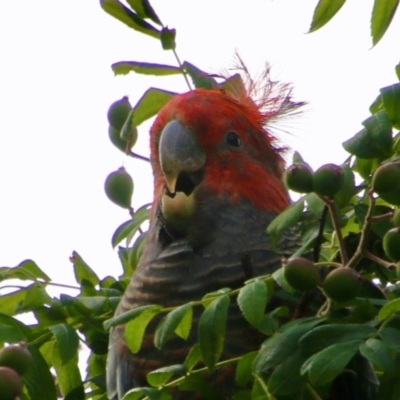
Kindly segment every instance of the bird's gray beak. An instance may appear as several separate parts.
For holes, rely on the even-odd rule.
[[[162,171],[164,175],[169,192],[173,195],[176,191],[176,183],[181,172],[185,172],[189,174],[196,172],[202,168],[206,161],[206,155],[204,151],[197,142],[192,132],[185,127],[181,122],[174,120],[168,123],[164,128],[161,134],[159,145],[159,157]]]

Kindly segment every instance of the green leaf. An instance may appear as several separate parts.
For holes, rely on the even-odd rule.
[[[161,321],[157,327],[155,334],[154,343],[157,348],[161,349],[164,345],[172,336],[186,314],[190,313],[190,320],[192,313],[192,304],[191,302],[176,308],[167,314]]]
[[[252,365],[254,360],[258,353],[259,352],[255,351],[246,354],[240,358],[237,364],[235,377],[235,381],[237,385],[244,388],[252,379]]]
[[[26,341],[27,337],[30,333],[30,329],[21,322],[14,318],[4,313],[0,313],[0,343],[8,342],[9,343],[16,343],[20,341]]]
[[[162,25],[160,20],[148,0],[127,0],[127,2],[130,6],[140,17],[145,18],[151,19],[154,22],[160,25]]]
[[[140,350],[145,330],[147,326],[154,317],[154,316],[158,314],[161,308],[162,307],[151,307],[141,312],[138,316],[131,320],[126,324],[125,331],[125,336],[127,344],[129,348],[132,353],[136,353]]]
[[[291,205],[285,210],[276,217],[268,226],[267,231],[270,235],[274,246],[276,246],[282,233],[291,227],[292,227],[298,223],[301,217],[304,207],[304,202],[305,198],[303,197],[295,203]]]
[[[293,320],[281,326],[279,330],[281,332],[285,332],[290,330],[294,328],[295,327],[308,323],[310,324],[308,330],[310,330],[315,326],[319,324],[321,324],[327,321],[327,318],[315,317],[304,317],[302,318]]]
[[[379,379],[381,383],[379,390],[379,400],[396,400],[400,399],[400,381],[397,372],[391,375],[387,374],[383,374]],[[400,354],[395,354],[395,370],[399,372],[400,366]]]
[[[128,275],[129,278],[136,269],[144,248],[146,243],[148,232],[144,232],[144,233],[137,237],[135,241],[132,246],[132,247],[129,248],[128,260],[130,268],[132,272],[132,273]]]
[[[188,391],[193,392],[197,395],[201,394],[203,396],[195,396],[202,399],[213,400],[220,400],[220,398],[213,387],[210,385],[209,380],[199,374],[188,375],[178,386],[180,391]]]
[[[264,282],[260,281],[254,281],[241,289],[237,298],[237,301],[241,310],[247,321],[253,325],[253,326],[258,327],[263,319],[267,302],[268,295],[267,291],[267,287]]]
[[[359,173],[362,178],[368,182],[370,180],[370,176],[374,167],[375,161],[377,160],[368,159],[356,158],[353,168],[355,172]]]
[[[378,315],[379,320],[383,321],[389,318],[397,312],[400,311],[400,298],[398,298],[391,301],[390,301],[381,308]]]
[[[400,80],[400,63],[396,65],[395,70],[396,74],[398,79]]]
[[[301,374],[307,373],[310,381],[312,385],[319,386],[329,383],[342,371],[357,352],[361,341],[359,340],[355,340],[347,342],[331,345],[320,352],[315,354],[304,363],[301,369]]]
[[[332,19],[334,15],[338,12],[345,2],[347,0],[319,0],[319,1],[314,11],[313,20],[312,20],[309,32],[315,31],[319,29]]]
[[[370,106],[369,111],[372,113],[370,114],[374,114],[384,109],[383,104],[382,96],[380,95],[378,95],[376,99],[374,101]]]
[[[275,334],[278,330],[280,322],[279,319],[281,317],[285,317],[289,316],[289,308],[285,306],[281,306],[283,307],[278,307],[274,309],[270,312],[264,315],[263,319],[261,323],[257,328],[266,335],[271,336]]]
[[[391,327],[387,327],[380,331],[379,330],[379,335],[383,342],[390,348],[398,352],[400,352],[400,330]]]
[[[391,356],[389,349],[385,343],[377,339],[372,338],[363,343],[360,346],[360,351],[362,355],[368,359],[373,363],[377,365],[384,371],[390,374],[394,372],[395,367],[394,362]]]
[[[63,323],[55,325],[49,327],[50,331],[55,335],[57,349],[59,353],[59,357],[61,361],[61,365],[68,363],[73,357],[77,356],[79,344],[79,338],[75,330],[68,324]]]
[[[143,399],[145,395],[150,400],[162,400],[160,391],[158,389],[147,387],[140,387],[132,389],[126,393],[122,399],[123,400],[136,400]]]
[[[373,45],[376,45],[378,43],[385,33],[390,24],[398,6],[400,0],[375,0],[373,9],[371,17],[371,34],[373,41]]]
[[[137,141],[138,137],[138,131],[137,127],[133,124],[133,115],[134,111],[132,110],[131,110],[120,131],[119,135],[122,140],[126,142],[126,147],[130,150],[133,148]]]
[[[97,275],[82,258],[76,251],[73,251],[72,255],[69,260],[73,263],[75,278],[78,284],[82,284],[83,280],[90,282],[94,286],[98,285],[100,281],[99,277]]]
[[[129,27],[135,30],[148,35],[157,39],[161,38],[160,37],[160,32],[154,27],[145,21],[135,13],[130,10],[126,7],[118,0],[100,0],[100,4],[104,11],[125,24]]]
[[[185,365],[173,365],[161,368],[153,371],[146,375],[147,380],[150,385],[154,387],[160,387],[164,385],[174,376],[182,376],[187,373],[187,369]]]
[[[276,282],[280,286],[286,291],[290,293],[294,293],[296,291],[288,284],[284,275],[284,268],[280,268],[276,270],[272,275],[273,278]]]
[[[310,355],[318,352],[329,346],[333,343],[337,344],[347,342],[359,340],[360,342],[376,333],[376,329],[368,325],[352,324],[333,324],[331,325],[327,325],[316,327],[304,335],[300,340],[300,347],[304,354]]]
[[[26,288],[26,295],[23,301],[18,308],[17,312],[25,311],[25,312],[34,310],[46,304],[50,304],[52,300],[46,291],[44,285],[41,283],[35,283]]]
[[[165,90],[154,88],[149,88],[142,96],[133,108],[134,112],[133,119],[133,125],[138,126],[143,122],[156,115],[164,105],[165,105],[177,94],[174,92],[170,92]]]
[[[230,300],[229,295],[223,295],[216,299],[208,306],[200,317],[198,330],[199,334],[199,340],[200,350],[205,364],[209,369],[213,369],[215,365],[218,361],[223,349],[226,326],[226,322]]]
[[[399,83],[380,89],[384,107],[388,117],[393,125],[396,129],[400,129],[400,83]]]
[[[27,293],[27,290],[28,289],[24,288],[17,291],[7,294],[1,295],[0,298],[0,313],[2,313],[10,315],[14,315],[16,312],[22,305]]]
[[[150,208],[150,204],[146,204],[136,211],[133,218],[125,222],[118,227],[114,233],[111,241],[114,249],[120,242],[129,237],[132,238],[136,233],[144,222],[149,219]]]
[[[325,202],[315,193],[309,193],[305,198],[307,204],[310,210],[315,216],[318,220],[321,216],[326,206]]]
[[[172,50],[176,48],[176,44],[175,40],[176,34],[176,30],[165,27],[161,31],[160,35],[162,46],[164,50]]]
[[[295,352],[298,347],[299,340],[302,336],[316,325],[324,321],[322,319],[313,319],[303,323],[299,323],[286,330],[271,337],[264,342],[253,364],[253,372],[263,372],[279,364]]]
[[[144,388],[138,387],[128,391],[123,397],[122,400],[139,400],[144,398],[144,394],[143,389]],[[157,389],[152,389],[155,390]]]
[[[188,338],[191,330],[192,324],[193,313],[193,309],[189,308],[183,316],[178,326],[176,327],[175,332],[178,336],[185,340]]]
[[[189,62],[185,61],[182,66],[186,72],[190,77],[192,79],[193,83],[196,88],[203,88],[209,90],[218,87],[218,84],[214,78],[209,74],[201,70]]]
[[[6,267],[0,267],[0,281],[7,279],[34,280],[32,281],[39,279],[48,282],[51,280],[38,266],[33,260],[27,259],[18,264],[17,266],[12,268]]]
[[[200,347],[198,343],[196,343],[191,349],[185,360],[184,364],[187,368],[189,372],[190,371],[201,361],[201,354]]]
[[[63,356],[60,350],[60,346],[55,345],[53,348],[53,355],[52,359],[57,375],[57,379],[62,395],[65,400],[85,400],[85,393],[78,365],[78,354],[76,351],[68,361],[63,360]]]
[[[80,303],[85,309],[89,311],[89,314],[100,314],[108,310],[108,298],[104,296],[97,296],[89,297],[91,296],[86,297],[80,296],[76,298],[75,304]]]
[[[392,141],[392,126],[387,114],[385,111],[379,111],[364,121],[363,124],[365,128],[348,140],[342,143],[345,150],[354,155],[360,158],[365,159],[381,158],[390,156]]]
[[[178,67],[168,65],[151,63],[144,62],[128,61],[120,61],[122,62],[113,63],[111,67],[115,75],[126,75],[131,72],[134,72],[140,74],[149,75],[162,76],[173,75],[182,73],[181,69]]]
[[[273,372],[268,381],[268,388],[271,393],[279,395],[289,395],[302,389],[306,382],[306,378],[300,374],[300,368],[306,360],[306,357],[302,354],[300,350],[297,350],[282,362]]]
[[[33,359],[33,365],[28,370],[23,379],[31,400],[57,400],[57,394],[54,380],[47,363],[38,349],[32,345],[28,345],[28,349]]]

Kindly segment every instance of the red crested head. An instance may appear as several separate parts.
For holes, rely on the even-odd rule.
[[[239,75],[234,75],[214,90],[197,89],[174,97],[159,113],[151,129],[151,156],[155,182],[155,201],[164,195],[174,198],[176,193],[190,196],[194,192],[196,199],[218,201],[223,199],[225,205],[235,204],[244,199],[257,209],[279,213],[289,205],[289,199],[287,191],[282,181],[284,163],[282,147],[277,146],[277,140],[270,132],[270,124],[280,117],[291,113],[304,103],[291,102],[291,91],[289,86],[270,81],[268,69],[263,80],[267,83],[260,92],[254,83],[250,80],[250,92],[258,94],[259,100],[257,104],[248,93]],[[181,207],[176,200],[176,207]]]

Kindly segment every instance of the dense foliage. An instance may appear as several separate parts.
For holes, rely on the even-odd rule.
[[[253,278],[238,290],[222,289],[194,302],[170,309],[152,304],[113,318],[114,310],[137,265],[146,237],[145,226],[149,216],[149,204],[134,211],[130,205],[134,179],[122,168],[111,173],[106,182],[105,190],[111,201],[129,210],[130,218],[119,226],[112,236],[112,245],[117,248],[124,272],[118,279],[111,276],[100,278],[76,251],[70,256],[80,294],[51,297],[46,289],[54,283],[33,260],[24,260],[17,267],[0,269],[1,288],[6,290],[11,279],[8,294],[0,296],[0,343],[8,344],[24,342],[32,358],[22,376],[24,384],[23,399],[55,399],[61,394],[66,399],[106,399],[105,369],[108,346],[108,329],[126,322],[129,348],[134,352],[139,350],[146,325],[158,314],[164,315],[156,331],[155,344],[160,349],[174,334],[184,338],[189,336],[193,307],[205,308],[199,323],[199,342],[191,351],[183,365],[174,365],[148,374],[148,387],[133,389],[124,399],[171,399],[168,388],[177,386],[186,390],[201,390],[203,372],[231,363],[236,365],[236,382],[242,389],[234,399],[271,399],[282,396],[295,399],[323,399],[329,385],[346,367],[353,357],[359,353],[372,363],[380,382],[379,399],[400,399],[400,382],[396,376],[400,363],[400,250],[400,133],[400,82],[380,89],[360,132],[342,143],[349,156],[341,166],[324,165],[314,173],[298,153],[294,153],[293,164],[288,170],[286,180],[288,187],[304,194],[266,228],[276,243],[285,231],[294,227],[299,230],[303,244],[285,266],[271,275]],[[162,48],[176,53],[177,66],[130,61],[118,62],[111,66],[115,74],[123,75],[131,72],[162,76],[181,73],[189,87],[213,88],[229,84],[229,79],[210,75],[188,62],[180,62],[175,49],[175,30],[164,26],[147,0],[128,0],[129,8],[116,0],[101,0],[101,8],[134,30],[160,41]],[[108,113],[110,141],[129,156],[147,159],[133,152],[139,125],[155,115],[177,93],[150,87],[133,107],[125,97],[112,104]],[[231,360],[221,360],[226,316],[230,302],[237,302],[247,321],[266,336],[261,350]],[[375,1],[372,17],[372,35],[374,45],[381,39],[394,14],[399,1]],[[320,28],[340,9],[344,1],[319,1],[310,31]],[[283,307],[264,312],[274,293],[275,283],[285,291],[288,299],[301,299],[298,311]],[[85,378],[78,366],[80,341],[90,349]],[[16,316],[31,312],[37,322],[25,325]],[[315,260],[309,261],[301,257],[311,254]],[[400,80],[400,64],[395,69]]]

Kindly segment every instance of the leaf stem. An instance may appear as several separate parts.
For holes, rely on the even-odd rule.
[[[81,287],[74,286],[65,284],[58,283],[50,281],[51,282],[45,282],[39,281],[40,283],[53,286],[67,288],[77,290],[81,290]]]
[[[173,387],[178,385],[182,382],[190,375],[195,375],[209,370],[208,367],[203,367],[196,370],[193,370],[188,373],[187,374],[167,383],[164,385],[159,387],[158,390],[161,390],[165,388]],[[240,357],[230,359],[219,362],[215,365],[214,369],[216,368],[223,367],[223,366],[231,364],[236,363],[242,358]],[[148,396],[147,396],[142,400],[150,400]]]
[[[329,299],[328,298],[322,306],[321,306],[316,315],[318,317],[322,317],[326,316],[329,312],[331,307],[332,301]]]
[[[311,396],[314,400],[322,400],[320,396],[315,391],[309,383],[306,383],[305,387],[307,391]]]
[[[270,398],[270,394],[267,386],[264,381],[264,380],[259,374],[255,374],[255,377],[256,379],[259,383],[261,387],[265,394],[269,396]]]

